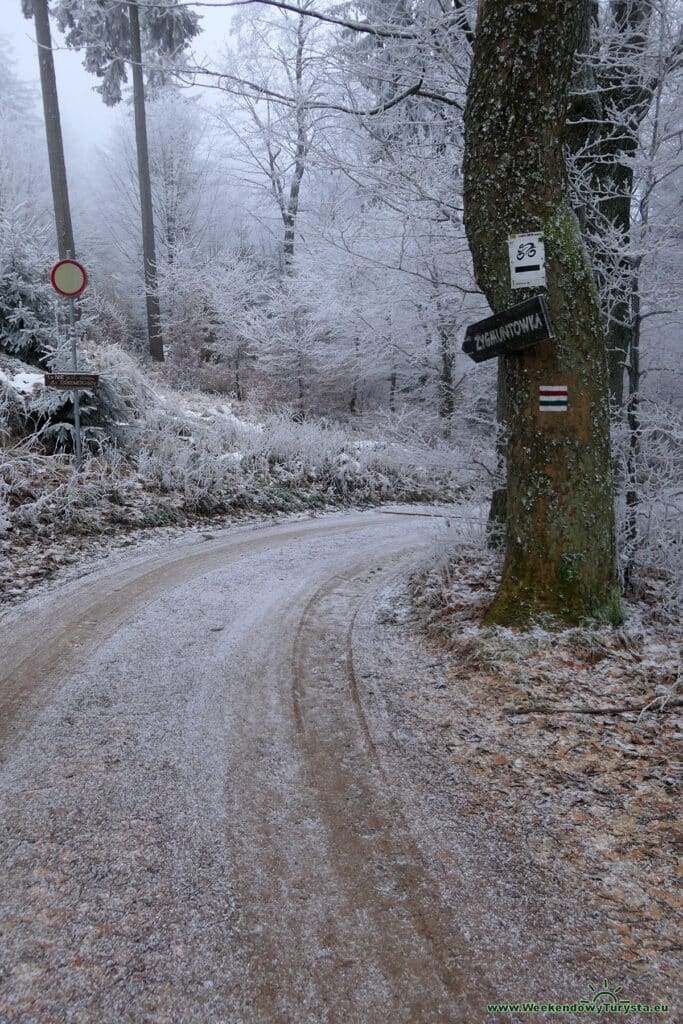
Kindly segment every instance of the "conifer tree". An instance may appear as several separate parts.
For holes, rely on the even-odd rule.
[[[60,117],[49,20],[48,0],[22,0],[22,8],[25,18],[33,17],[36,35],[46,135],[54,209],[58,251],[60,259],[75,255],[75,248],[70,208]]]
[[[94,3],[89,0],[59,0],[55,8],[56,17],[70,47],[85,50],[84,67],[102,80],[97,89],[106,105],[113,106],[122,100],[122,85],[128,80],[127,65],[131,67],[138,162],[149,351],[155,360],[164,360],[157,278],[153,215],[145,109],[143,70],[147,72],[147,87],[163,82],[181,62],[188,43],[200,31],[198,15],[168,0],[144,6],[133,0],[110,3]]]

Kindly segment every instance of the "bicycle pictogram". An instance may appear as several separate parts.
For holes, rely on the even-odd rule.
[[[534,242],[521,243],[517,250],[516,259],[520,261],[526,258],[533,258],[537,253],[536,246]]]

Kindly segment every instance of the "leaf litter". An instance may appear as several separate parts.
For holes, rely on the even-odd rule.
[[[681,920],[681,831],[677,797],[681,779],[683,730],[680,635],[673,625],[659,620],[654,597],[629,605],[627,624],[621,628],[594,625],[557,632],[536,627],[527,632],[481,627],[482,617],[495,592],[498,560],[479,545],[465,543],[448,561],[413,580],[411,613],[430,651],[445,659],[443,672],[423,674],[402,697],[445,771],[456,770],[469,782],[469,795],[460,810],[465,815],[489,815],[508,825],[510,840],[526,842],[527,855],[542,869],[554,871],[562,888],[601,920],[605,952],[616,940],[620,948],[619,981],[628,982],[630,967],[655,979],[658,990],[671,998],[680,982]]]

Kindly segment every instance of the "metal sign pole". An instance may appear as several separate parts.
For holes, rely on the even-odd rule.
[[[71,252],[67,250],[67,259],[61,260],[52,268],[51,277],[52,285],[59,294],[69,299],[69,328],[72,363],[72,371],[71,378],[74,414],[76,470],[80,470],[82,458],[80,408],[78,384],[82,382],[81,378],[85,376],[94,378],[94,386],[97,386],[97,375],[79,375],[75,321],[75,297],[83,292],[87,283],[87,274],[85,268],[77,261],[71,258]],[[69,374],[46,374],[45,381],[46,386],[65,386],[63,378],[68,378]]]
[[[80,414],[79,391],[75,387],[72,392],[73,398],[75,434],[76,469],[80,471],[81,465],[81,433]],[[70,296],[69,301],[70,337],[71,345],[72,367],[73,372],[78,372],[78,367],[75,322],[75,305],[74,298]]]
[[[76,470],[80,471],[82,458],[81,441],[80,408],[79,392],[77,388],[72,390],[74,414],[75,438],[75,448]],[[78,370],[77,345],[76,341],[75,322],[75,301],[73,296],[69,296],[69,328],[71,349],[72,365],[72,370],[75,374]],[[69,260],[72,256],[71,251],[67,251],[67,257]]]
[[[77,387],[71,392],[74,396],[74,425],[76,429],[76,469],[81,469],[81,404]],[[76,314],[74,308],[74,299],[69,299],[69,332],[71,335],[71,359],[73,372],[78,374],[78,353],[76,349]]]

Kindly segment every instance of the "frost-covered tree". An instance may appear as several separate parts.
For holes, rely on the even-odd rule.
[[[507,440],[507,546],[502,582],[486,619],[492,623],[516,623],[547,613],[572,623],[587,615],[619,614],[610,451],[608,380],[598,295],[576,218],[570,206],[563,145],[571,73],[580,30],[580,7],[571,0],[557,0],[544,4],[511,4],[503,0],[484,0],[480,4],[472,72],[465,115],[465,220],[477,280],[493,311],[500,312],[525,296],[511,291],[507,241],[510,234],[538,231],[546,237],[547,297],[556,339],[500,358]],[[539,407],[540,385],[567,385],[569,394],[568,411],[551,416]]]
[[[40,121],[36,111],[36,96],[32,87],[17,75],[11,48],[7,38],[0,35],[0,104],[3,114],[0,124],[0,211],[4,214],[32,202],[31,216],[40,215],[44,220],[48,211],[49,177],[43,147],[39,138]]]
[[[226,61],[230,74],[220,80],[227,94],[219,116],[230,143],[231,158],[236,164],[239,173],[253,186],[262,210],[264,194],[281,224],[279,248],[282,268],[287,274],[293,271],[296,238],[304,186],[304,181],[322,124],[323,116],[317,106],[330,91],[329,70],[324,57],[324,33],[315,21],[283,11],[272,14],[255,11],[235,19],[236,46],[227,56]]]
[[[216,133],[211,119],[197,96],[190,96],[168,84],[147,103],[151,192],[154,211],[158,282],[163,332],[170,358],[189,367],[222,323],[206,293],[207,274],[213,269],[219,287],[226,263],[235,253],[237,240],[234,229],[235,195],[227,189],[224,172],[216,152]],[[93,194],[97,214],[91,215],[94,247],[103,275],[108,269],[114,290],[124,302],[124,294],[131,292],[141,253],[135,138],[128,118],[121,118],[108,146],[100,154]],[[98,234],[94,216],[105,231]]]
[[[49,20],[48,0],[22,0],[22,9],[25,17],[33,18],[36,36],[47,145],[53,201],[58,252],[61,260],[68,255],[75,256],[75,248],[62,136],[60,115]]]
[[[607,349],[611,397],[617,412],[623,408],[625,375],[632,361],[630,355],[634,326],[633,297],[638,288],[636,271],[639,266],[636,237],[643,164],[652,162],[648,123],[654,115],[660,122],[667,94],[683,70],[683,6],[679,0],[604,0],[582,0],[583,31],[570,111],[568,138],[572,152],[572,177],[590,253],[600,284],[607,335]],[[677,127],[669,115],[665,131],[675,134]],[[663,135],[659,130],[658,147]]]
[[[404,378],[400,391],[411,389],[420,404],[430,392],[427,408],[437,409],[443,433],[449,434],[458,383],[458,337],[466,318],[469,297],[475,292],[462,224],[462,118],[470,58],[470,5],[458,5],[448,12],[431,4],[397,4],[371,0],[360,6],[367,27],[378,32],[349,31],[335,53],[348,107],[356,113],[346,117],[346,133],[329,147],[328,162],[349,181],[360,209],[357,221],[393,221],[390,235],[382,231],[383,253],[358,244],[360,232],[349,228],[336,243],[356,252],[358,260],[384,263],[388,274],[403,276],[403,291],[411,296],[416,316],[404,318],[411,340],[397,336],[397,355],[407,347],[412,356],[410,369],[403,358],[398,358],[390,380]],[[394,388],[389,395],[394,405]]]
[[[149,349],[153,359],[164,360],[158,291],[153,213],[146,120],[143,62],[147,72],[148,85],[153,86],[165,80],[182,62],[187,43],[200,32],[198,16],[186,7],[166,0],[151,4],[139,4],[137,0],[109,3],[93,3],[88,0],[58,0],[54,10],[60,27],[64,31],[67,46],[85,51],[84,67],[103,81],[97,88],[107,106],[121,102],[123,85],[127,80],[127,66],[131,69],[136,136],[146,295]]]
[[[626,590],[634,590],[644,551],[652,564],[658,560],[648,539],[657,517],[656,534],[676,552],[676,530],[670,525],[678,510],[669,470],[676,448],[675,432],[662,435],[659,425],[669,414],[659,404],[680,395],[680,376],[672,342],[680,330],[683,307],[683,292],[678,271],[683,253],[678,213],[683,177],[681,154],[683,67],[683,4],[678,0],[608,0],[586,4],[581,56],[577,67],[570,118],[571,171],[576,200],[600,289],[607,341],[617,474],[622,577]],[[642,391],[643,365],[654,370],[645,396]],[[658,484],[663,498],[652,502]],[[662,449],[669,447],[669,457],[662,459]]]
[[[229,201],[222,184],[222,172],[215,150],[215,135],[207,112],[196,96],[192,97],[172,87],[166,87],[147,102],[147,114],[151,192],[155,227],[155,243],[159,268],[173,264],[177,250],[183,247],[214,244],[225,221],[223,210]],[[141,243],[135,137],[128,118],[123,117],[115,127],[109,143],[99,154],[96,189],[97,210],[107,227],[107,238],[119,252],[122,262],[136,262]]]
[[[0,349],[30,363],[43,364],[54,338],[54,294],[46,278],[51,261],[50,228],[48,212],[49,178],[42,147],[39,142],[39,120],[35,112],[35,97],[30,87],[15,72],[9,45],[0,37],[0,108],[4,111],[0,126]]]
[[[55,337],[54,293],[46,280],[50,262],[47,252],[47,234],[44,223],[37,218],[32,218],[20,207],[13,210],[4,210],[0,215],[0,349],[29,363],[44,366]]]

